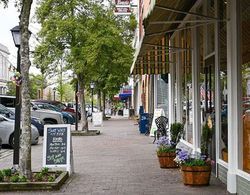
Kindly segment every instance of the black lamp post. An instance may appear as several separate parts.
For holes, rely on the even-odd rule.
[[[92,97],[92,101],[91,106],[92,104],[91,109],[93,115],[93,90],[95,86],[94,82],[91,82],[90,85]],[[93,117],[93,116],[92,115],[92,117]]]
[[[18,166],[19,164],[19,155],[20,137],[20,127],[21,109],[21,103],[20,90],[20,86],[18,85],[16,85],[16,93],[15,112],[15,120],[14,139],[14,149],[13,160],[13,164],[14,166]],[[9,31],[11,31],[15,46],[18,48],[17,55],[17,71],[20,72],[20,46],[21,42],[20,27],[18,26],[16,26]]]
[[[56,88],[54,86],[53,91],[53,100],[55,101],[56,92]]]

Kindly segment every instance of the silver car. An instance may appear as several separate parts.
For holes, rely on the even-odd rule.
[[[2,144],[5,144],[10,145],[13,149],[14,145],[14,128],[15,124],[14,120],[11,120],[7,118],[2,115],[0,115],[0,139],[2,139]],[[31,125],[31,144],[36,145],[34,144],[38,144],[39,138],[39,134],[38,130],[35,126]]]

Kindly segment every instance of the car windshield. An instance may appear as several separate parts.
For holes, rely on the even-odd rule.
[[[2,114],[8,117],[9,118],[11,118],[11,116],[14,116],[14,113],[3,105],[1,103],[0,106],[0,114]]]

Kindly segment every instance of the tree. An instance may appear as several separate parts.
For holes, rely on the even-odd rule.
[[[31,99],[37,99],[37,94],[39,90],[43,91],[48,85],[47,80],[46,80],[44,75],[40,74],[38,75],[30,74],[30,81],[29,85],[30,89],[30,93]]]
[[[16,94],[16,88],[15,84],[11,81],[8,81],[7,84],[8,92],[7,90],[7,95],[10,95],[15,96]]]
[[[31,7],[33,0],[23,0],[21,1],[20,24],[19,22],[21,35],[20,55],[21,59],[20,62],[22,78],[21,94],[22,98],[22,113],[21,111],[22,128],[21,126],[22,131],[20,139],[20,161],[19,165],[20,169],[20,173],[28,178],[31,178],[31,120],[30,105],[29,82],[29,71],[31,63],[29,57],[29,42],[30,34],[28,29],[29,25],[30,13]]]
[[[84,0],[74,0],[70,1],[62,0],[45,0],[41,2],[37,12],[37,17],[42,27],[39,35],[41,39],[41,43],[37,48],[35,54],[37,54],[36,59],[41,63],[45,63],[40,59],[49,58],[44,60],[49,64],[54,64],[61,60],[67,65],[67,68],[72,70],[77,77],[79,89],[79,98],[81,106],[81,112],[82,118],[81,122],[82,130],[88,130],[88,126],[86,118],[85,105],[85,89],[88,89],[90,81],[95,81],[99,84],[101,89],[106,90],[105,88],[106,84],[102,82],[106,77],[109,78],[110,72],[116,75],[115,71],[121,72],[121,76],[126,71],[126,79],[130,70],[126,67],[130,67],[132,60],[127,61],[124,66],[121,62],[125,62],[120,57],[125,57],[118,52],[121,50],[125,53],[125,50],[121,49],[124,45],[128,45],[131,48],[131,34],[124,27],[127,22],[115,17],[112,10],[105,10],[100,6],[93,4],[88,4],[88,1]],[[127,54],[132,59],[132,49],[129,49]],[[119,57],[114,56],[116,52]],[[103,74],[102,77],[98,75]]]

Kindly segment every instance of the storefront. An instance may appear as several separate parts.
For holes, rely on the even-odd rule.
[[[133,74],[153,74],[158,78],[162,71],[168,75],[168,107],[168,116],[171,124],[175,121],[185,123],[185,135],[181,141],[196,152],[200,152],[200,147],[202,127],[208,117],[212,117],[214,130],[213,140],[209,151],[210,155],[216,162],[214,173],[226,184],[229,193],[250,194],[250,71],[250,2],[246,0],[204,0],[188,1],[180,0],[176,1],[162,0],[149,2],[148,11],[143,21],[145,34],[140,47],[133,69]],[[155,100],[160,93],[155,90]]]

